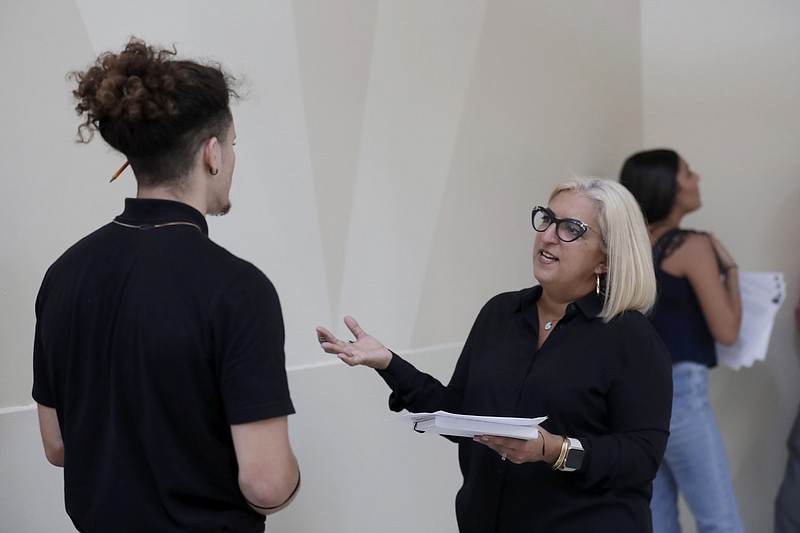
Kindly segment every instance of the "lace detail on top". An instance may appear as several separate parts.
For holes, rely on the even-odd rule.
[[[661,235],[653,246],[653,256],[658,286],[658,299],[655,307],[650,316],[651,321],[670,352],[673,364],[685,361],[695,362],[710,367],[716,366],[716,354],[714,340],[707,325],[701,306],[689,280],[684,276],[678,276],[665,272],[661,267],[662,262],[682,246],[692,234],[708,235],[702,232],[673,228]]]
[[[660,266],[661,262],[673,254],[686,240],[690,234],[694,234],[707,235],[707,233],[693,230],[685,230],[678,228],[673,228],[664,233],[656,242],[653,246],[653,256],[655,264]]]

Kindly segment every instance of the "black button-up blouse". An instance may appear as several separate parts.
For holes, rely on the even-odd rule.
[[[456,512],[460,531],[480,533],[534,531],[563,532],[646,532],[652,530],[649,505],[653,481],[668,440],[672,393],[671,362],[667,350],[648,320],[640,312],[624,312],[607,323],[597,316],[604,302],[592,292],[569,305],[541,348],[537,350],[538,328],[537,302],[543,290],[538,286],[495,296],[483,308],[475,322],[447,386],[395,355],[387,369],[379,372],[392,390],[388,404],[393,411],[426,412],[440,410],[469,414],[518,417],[549,416],[541,426],[552,433],[578,438],[587,452],[582,467],[574,472],[557,472],[543,462],[518,465],[501,459],[492,449],[465,438],[450,438],[458,444],[460,466],[464,480],[456,499]]]

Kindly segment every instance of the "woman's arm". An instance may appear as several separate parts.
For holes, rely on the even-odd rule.
[[[687,278],[699,301],[705,319],[713,338],[718,342],[725,345],[733,344],[738,338],[742,312],[738,280],[738,267],[722,244],[713,237],[697,233],[690,233],[684,243],[669,257],[663,261],[662,268],[669,273]],[[720,278],[720,269],[724,270],[724,276]]]
[[[434,377],[419,370],[410,363],[387,348],[379,341],[364,331],[353,317],[346,316],[344,320],[347,327],[355,337],[355,341],[346,342],[339,339],[324,327],[316,327],[317,338],[323,351],[336,356],[349,366],[365,366],[375,369],[392,390],[389,400],[389,408],[396,412],[407,410],[411,412],[433,412],[439,409],[461,414],[464,394],[469,373],[469,361],[476,330],[480,330],[480,322],[486,308],[484,306],[475,322],[462,350],[450,381],[446,386]]]
[[[336,356],[348,366],[365,366],[375,369],[392,390],[389,400],[390,409],[397,412],[405,409],[412,412],[424,412],[440,410],[457,410],[447,399],[448,395],[447,389],[439,380],[419,370],[384,346],[381,342],[365,332],[353,317],[346,316],[344,322],[357,340],[348,342],[339,339],[324,327],[317,327],[316,332],[321,347],[325,352]]]

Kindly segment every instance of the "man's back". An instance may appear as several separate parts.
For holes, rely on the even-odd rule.
[[[273,286],[259,270],[208,240],[204,216],[187,205],[169,200],[127,200],[125,213],[72,247],[48,270],[37,300],[34,397],[39,404],[56,408],[64,442],[66,508],[79,528],[89,531],[263,531],[264,518],[247,505],[237,483],[237,464],[229,426],[293,413],[284,367],[283,326],[279,302]]]

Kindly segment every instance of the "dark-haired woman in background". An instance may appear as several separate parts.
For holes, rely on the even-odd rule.
[[[719,429],[709,404],[707,385],[708,369],[717,365],[715,341],[727,345],[734,343],[738,337],[742,311],[739,291],[737,266],[726,248],[711,234],[680,228],[680,222],[685,215],[700,208],[699,177],[675,151],[661,149],[639,152],[629,157],[623,165],[620,180],[633,194],[639,203],[649,226],[659,288],[659,299],[650,318],[670,351],[673,363],[673,406],[668,445],[655,482],[652,504],[654,531],[672,533],[681,531],[678,516],[678,491],[682,492],[696,519],[698,533],[742,531],[725,450]]]

